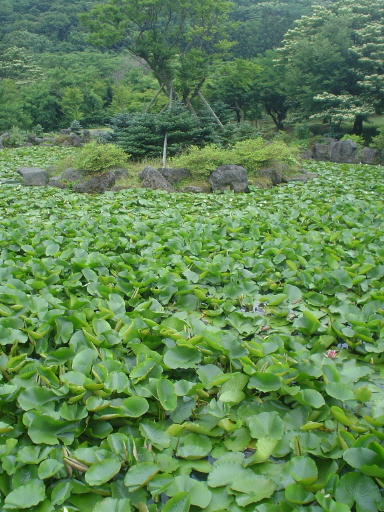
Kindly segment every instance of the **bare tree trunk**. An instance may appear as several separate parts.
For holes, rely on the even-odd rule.
[[[207,107],[219,125],[223,128],[223,125],[220,120],[217,116],[213,110],[210,106],[208,102],[200,91],[198,91],[198,94],[199,96]]]
[[[146,108],[144,112],[144,113],[148,113],[149,110],[151,106],[155,101],[163,89],[164,88],[164,84],[161,84],[160,88],[159,89],[156,93],[155,95]]]

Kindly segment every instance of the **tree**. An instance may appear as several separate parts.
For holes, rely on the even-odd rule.
[[[24,48],[10,47],[0,55],[0,79],[6,79],[6,78],[14,80],[18,84],[24,84],[36,81],[42,78],[43,74],[41,68],[37,66],[32,57],[27,54]]]
[[[143,0],[139,2],[132,0],[121,2],[117,0],[110,0],[105,4],[98,4],[88,13],[81,17],[91,31],[90,41],[103,47],[126,48],[133,55],[145,62],[160,84],[164,86],[169,97],[174,90],[186,105],[195,97],[205,81],[213,61],[217,60],[230,47],[224,39],[219,40],[219,36],[223,36],[228,28],[227,14],[230,10],[232,4],[226,0]]]
[[[286,32],[293,27],[294,21],[304,15],[311,14],[312,8],[313,0],[285,0],[275,1],[251,0],[234,0],[235,7],[233,11],[230,15],[231,19],[239,22],[231,33],[231,38],[235,43],[231,51],[235,57],[246,59],[251,59],[263,54],[268,50],[274,49],[280,45]]]
[[[339,120],[350,118],[353,112],[355,121],[354,125],[355,133],[361,133],[363,121],[372,111],[381,112],[384,105],[384,68],[383,64],[384,4],[381,0],[340,0],[327,6],[316,6],[312,16],[304,16],[297,22],[295,27],[286,34],[280,53],[280,62],[286,67],[286,91],[294,104],[299,118],[317,115],[326,116],[331,101],[333,110],[337,106]]]
[[[84,100],[84,95],[79,87],[66,87],[63,91],[62,97],[60,103],[61,108],[67,118],[69,122],[82,119],[84,116],[82,109],[83,104]]]

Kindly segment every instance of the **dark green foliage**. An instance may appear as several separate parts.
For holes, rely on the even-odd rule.
[[[14,0],[7,0],[6,5],[2,6],[0,33],[0,45],[6,48],[17,44],[35,52],[51,51],[67,51],[82,50],[89,45],[86,41],[86,30],[80,26],[78,17],[79,13],[87,11],[94,5],[95,0],[59,0],[51,1],[27,0],[22,1]]]
[[[203,112],[202,118],[195,116],[180,104],[176,103],[158,114],[147,113],[143,114],[119,114],[112,118],[110,126],[114,129],[113,134],[109,136],[110,140],[114,141],[135,159],[146,158],[159,158],[162,154],[165,135],[167,135],[167,155],[172,156],[178,154],[191,144],[201,146],[208,142],[218,141],[215,131],[215,126],[212,115],[209,116],[207,112]]]

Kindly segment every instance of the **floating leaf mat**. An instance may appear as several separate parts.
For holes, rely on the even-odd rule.
[[[298,183],[243,195],[190,195],[138,190],[94,196],[78,195],[62,190],[1,185],[2,220],[0,230],[0,409],[0,501],[4,511],[157,512],[304,512],[374,512],[383,510],[384,464],[384,249],[383,169],[378,167],[322,164],[306,164],[320,176],[307,184]]]

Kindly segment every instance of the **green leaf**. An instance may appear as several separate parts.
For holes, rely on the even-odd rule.
[[[289,473],[296,482],[300,483],[305,486],[312,484],[318,477],[318,473],[316,465],[314,461],[310,457],[306,456],[301,456],[297,457],[293,457],[289,462]]]
[[[130,500],[127,498],[122,499],[106,498],[96,504],[92,511],[93,512],[131,512],[132,510],[130,504]]]
[[[309,407],[313,408],[318,409],[326,404],[322,395],[318,391],[310,389],[306,389],[301,391],[295,395],[297,401],[303,405],[311,406]]]
[[[353,282],[351,278],[344,270],[340,269],[333,271],[333,275],[340,285],[347,288],[352,288],[353,286]]]
[[[168,411],[173,411],[177,406],[177,396],[175,392],[175,388],[173,384],[170,380],[166,379],[159,379],[157,383],[157,388],[156,386],[158,397],[163,408]]]
[[[211,452],[212,448],[212,444],[208,436],[198,434],[190,433],[183,437],[181,442],[177,450],[177,456],[187,460],[195,460],[199,459],[204,458]]]
[[[326,386],[326,390],[327,394],[333,397],[342,401],[351,400],[355,400],[355,395],[353,391],[345,384],[344,384],[337,382],[331,382]]]
[[[302,485],[295,483],[296,484],[291,484],[286,487],[285,492],[285,496],[287,500],[293,503],[298,504],[305,504],[314,501],[315,497],[313,493],[305,489]]]
[[[305,310],[302,317],[295,320],[293,324],[295,328],[304,333],[308,335],[314,334],[320,326],[320,322],[314,314],[307,310]]]
[[[352,507],[355,502],[360,512],[377,512],[377,506],[381,500],[381,496],[377,486],[372,479],[357,472],[347,473],[341,477],[335,492],[335,497],[338,502],[344,503],[350,507]]]
[[[275,391],[281,388],[281,381],[279,377],[271,373],[255,372],[251,377],[248,384],[248,388],[254,388],[259,391],[266,392]]]
[[[201,355],[199,351],[195,348],[183,346],[176,346],[166,351],[163,359],[164,363],[167,367],[171,369],[185,368],[194,368],[201,360]]]
[[[123,401],[122,406],[125,415],[130,417],[134,417],[136,418],[144,415],[148,411],[149,407],[148,401],[143,397],[137,396],[133,396],[127,398]]]
[[[177,494],[166,503],[161,512],[188,512],[190,507],[190,500],[188,492],[181,492]]]
[[[211,500],[212,495],[211,491],[207,488],[206,484],[195,480],[186,475],[175,476],[170,486],[165,491],[167,495],[171,497],[176,495],[181,492],[187,492],[189,496],[191,506],[194,505],[204,509],[208,506]]]
[[[60,471],[64,466],[63,464],[56,460],[52,459],[49,459],[42,461],[40,465],[38,470],[38,474],[39,478],[43,480],[43,479],[50,478]]]
[[[160,468],[155,464],[151,462],[144,462],[136,464],[129,469],[125,476],[124,483],[129,489],[131,493],[139,489],[145,485],[159,472]]]
[[[85,479],[88,484],[92,486],[97,486],[107,482],[113,478],[121,469],[121,464],[117,459],[107,458],[94,464],[86,471],[85,475]]]
[[[27,484],[23,485],[12,491],[5,497],[4,504],[4,509],[8,510],[19,509],[26,509],[32,507],[36,505],[45,499],[45,488],[44,483],[40,480],[33,480]]]
[[[256,439],[260,439],[268,437],[275,439],[282,439],[284,432],[284,423],[276,411],[271,412],[265,412],[258,415],[252,416],[249,419],[249,427],[252,437]]]
[[[240,463],[231,461],[225,461],[221,462],[219,461],[214,464],[211,472],[209,473],[207,482],[209,487],[218,487],[225,486],[231,484],[239,478],[243,478],[249,474],[249,470],[245,469]]]
[[[142,421],[139,427],[140,431],[144,438],[150,441],[155,448],[162,450],[170,446],[171,442],[170,436],[166,432],[164,428],[153,421],[146,420]]]
[[[243,400],[246,394],[242,390],[246,385],[250,377],[242,373],[233,373],[229,379],[222,386],[220,391],[219,398],[221,402],[230,402],[237,403]]]

